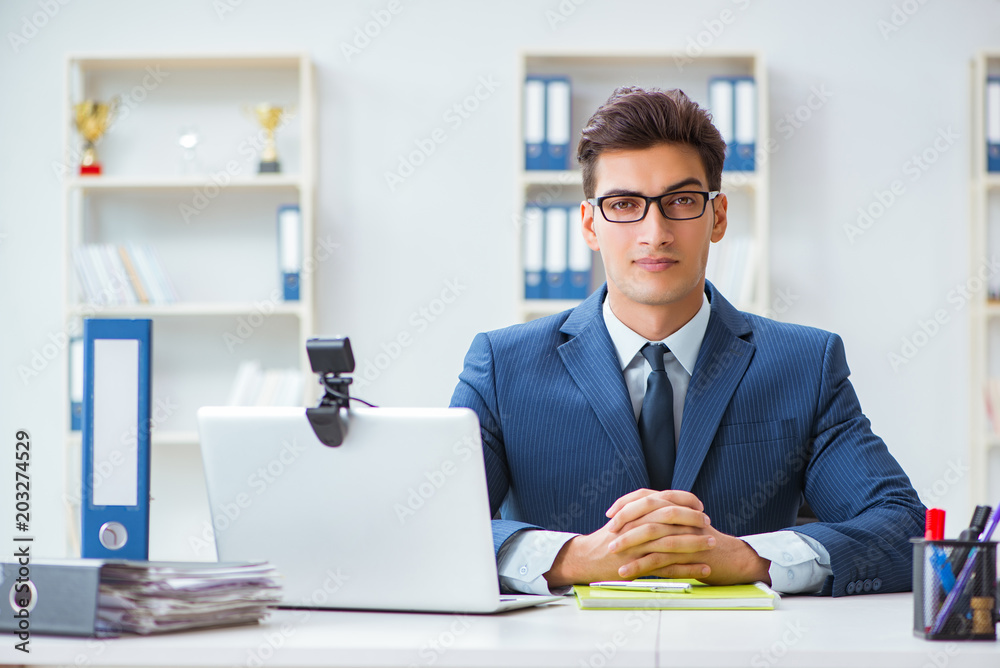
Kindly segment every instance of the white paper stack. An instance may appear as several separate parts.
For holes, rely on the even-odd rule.
[[[265,617],[269,606],[277,605],[282,598],[278,572],[269,563],[184,563],[129,561],[108,561],[101,570],[98,610],[99,630],[105,634],[132,633],[144,635],[188,629],[256,623]]]

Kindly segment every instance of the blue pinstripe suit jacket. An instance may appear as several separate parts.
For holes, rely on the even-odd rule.
[[[830,552],[833,575],[825,584],[824,593],[843,595],[849,582],[879,581],[881,591],[905,591],[911,587],[911,537],[922,535],[924,510],[909,480],[863,414],[851,383],[842,340],[836,334],[739,312],[706,281],[712,312],[686,397],[672,487],[697,495],[718,531],[738,536],[791,528],[815,538]],[[573,310],[475,337],[450,405],[473,408],[480,420],[491,508],[503,518],[492,521],[496,549],[518,531],[529,527],[590,534],[606,523],[605,511],[618,497],[649,484],[636,423],[623,375],[601,312],[606,285]],[[796,514],[805,497],[821,522],[795,527]]]

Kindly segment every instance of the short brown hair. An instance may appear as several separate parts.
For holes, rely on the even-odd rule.
[[[704,166],[710,190],[719,190],[726,146],[719,132],[712,123],[710,113],[699,106],[678,89],[667,90],[630,86],[617,88],[589,120],[581,135],[576,157],[582,166],[585,198],[595,197],[595,171],[597,160],[604,151],[615,150],[645,149],[660,144],[686,144],[697,150]]]

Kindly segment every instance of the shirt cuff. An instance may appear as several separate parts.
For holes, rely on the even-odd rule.
[[[504,543],[497,555],[498,571],[501,586],[509,591],[529,594],[548,595],[563,595],[570,593],[571,587],[561,587],[550,589],[544,575],[551,567],[563,545],[578,534],[531,529],[527,529],[517,533]]]
[[[777,591],[788,594],[810,594],[819,592],[826,578],[832,574],[829,553],[820,543],[811,537],[792,531],[780,531],[740,537],[760,556],[771,561],[768,573],[771,579],[771,587]]]

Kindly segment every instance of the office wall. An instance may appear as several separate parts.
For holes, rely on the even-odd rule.
[[[61,157],[64,54],[68,52],[143,52],[307,50],[316,60],[320,112],[318,234],[338,244],[332,258],[319,267],[319,322],[322,333],[351,335],[361,372],[403,332],[413,339],[364,390],[363,396],[382,405],[446,405],[474,333],[514,321],[516,231],[511,224],[515,162],[516,66],[518,49],[544,47],[757,50],[768,59],[772,132],[778,147],[769,157],[772,179],[772,305],[780,318],[834,330],[844,336],[856,388],[876,432],[884,437],[927,501],[966,515],[968,410],[968,347],[968,311],[947,301],[948,292],[969,279],[970,61],[977,49],[1000,46],[1000,4],[994,0],[869,2],[732,1],[686,2],[573,0],[481,2],[189,0],[153,4],[111,0],[19,0],[0,3],[0,286],[0,452],[12,452],[15,429],[30,429],[33,439],[33,521],[38,553],[61,553],[64,398],[61,385],[62,356],[26,379],[16,372],[66,329],[62,313],[61,186],[50,165]],[[415,172],[391,190],[384,175],[439,126],[447,137]],[[940,308],[950,317],[912,358],[895,367],[888,359]],[[897,179],[906,188],[871,225],[857,233],[858,208],[868,208]],[[492,82],[478,109],[455,127],[443,115],[485,81]],[[370,41],[354,41],[374,15],[385,19],[390,5],[398,10]],[[438,314],[422,315],[446,289],[458,297]],[[13,492],[5,474],[0,489],[0,508],[12,508]],[[914,171],[912,157],[931,150],[936,158]],[[1000,468],[995,458],[991,498],[1000,494]],[[52,15],[43,22],[33,18],[47,7]]]

